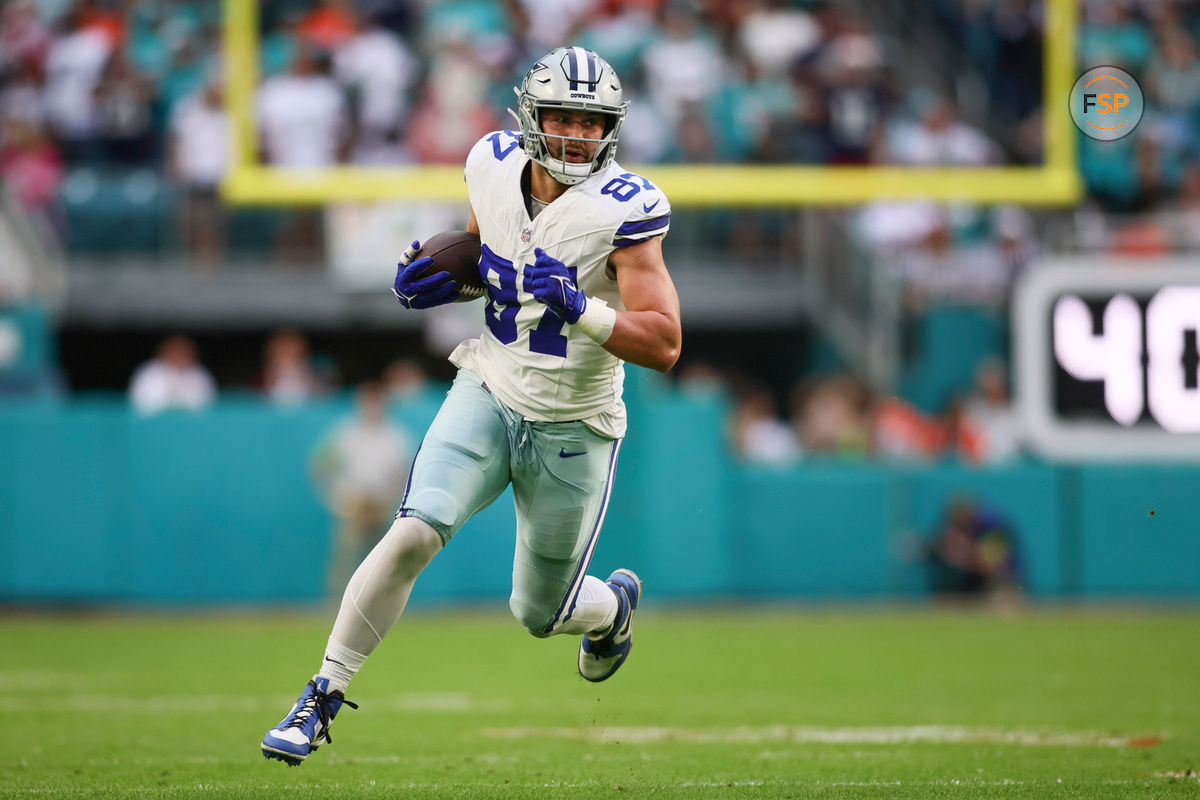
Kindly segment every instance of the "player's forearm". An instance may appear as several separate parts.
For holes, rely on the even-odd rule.
[[[663,372],[669,371],[679,359],[681,344],[681,332],[678,320],[662,312],[650,310],[637,311],[618,311],[611,336],[603,343],[603,347],[612,354],[628,362]]]

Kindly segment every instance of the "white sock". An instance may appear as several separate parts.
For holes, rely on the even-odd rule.
[[[561,624],[554,630],[554,634],[587,635],[591,638],[602,638],[611,629],[618,610],[618,602],[613,590],[604,581],[592,576],[585,576],[579,591],[574,611],[569,619]]]
[[[330,690],[339,690],[345,693],[351,680],[363,665],[368,656],[356,652],[335,641],[331,636],[327,644],[324,657],[316,676],[329,679]]]

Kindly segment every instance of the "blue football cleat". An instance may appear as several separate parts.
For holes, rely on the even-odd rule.
[[[263,756],[269,759],[278,759],[292,766],[298,765],[324,741],[331,742],[329,729],[335,716],[344,704],[357,709],[357,704],[345,700],[342,692],[338,690],[329,693],[329,679],[315,676],[309,682],[289,714],[263,737],[261,748]]]
[[[616,595],[618,602],[618,610],[611,629],[604,637],[594,640],[584,636],[581,643],[578,665],[580,675],[590,682],[599,682],[608,679],[620,668],[627,658],[632,646],[632,618],[638,606],[642,589],[642,582],[634,572],[626,569],[618,569],[610,575],[606,582]]]

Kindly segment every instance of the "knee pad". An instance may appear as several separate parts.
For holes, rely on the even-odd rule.
[[[548,609],[539,607],[535,604],[522,599],[514,592],[510,597],[509,603],[511,612],[518,622],[532,635],[537,638],[546,638],[553,635],[553,630],[546,630],[553,620],[557,609]]]
[[[441,489],[427,488],[410,494],[400,512],[406,517],[412,517],[424,521],[436,530],[443,542],[447,542],[465,520],[462,505],[452,494]]]

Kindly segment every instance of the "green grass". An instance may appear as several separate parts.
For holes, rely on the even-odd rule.
[[[334,740],[297,769],[260,757],[259,738],[285,713],[320,659],[329,622],[326,616],[176,615],[0,618],[0,655],[5,729],[0,744],[0,797],[172,798],[679,797],[908,798],[1200,798],[1200,781],[1182,774],[1200,767],[1200,613],[1142,611],[1027,611],[1006,615],[980,611],[882,610],[656,613],[640,615],[634,655],[619,675],[604,685],[587,684],[574,673],[575,640],[535,641],[505,616],[412,614],[404,618],[350,688],[361,710],[344,709],[334,729]]]

